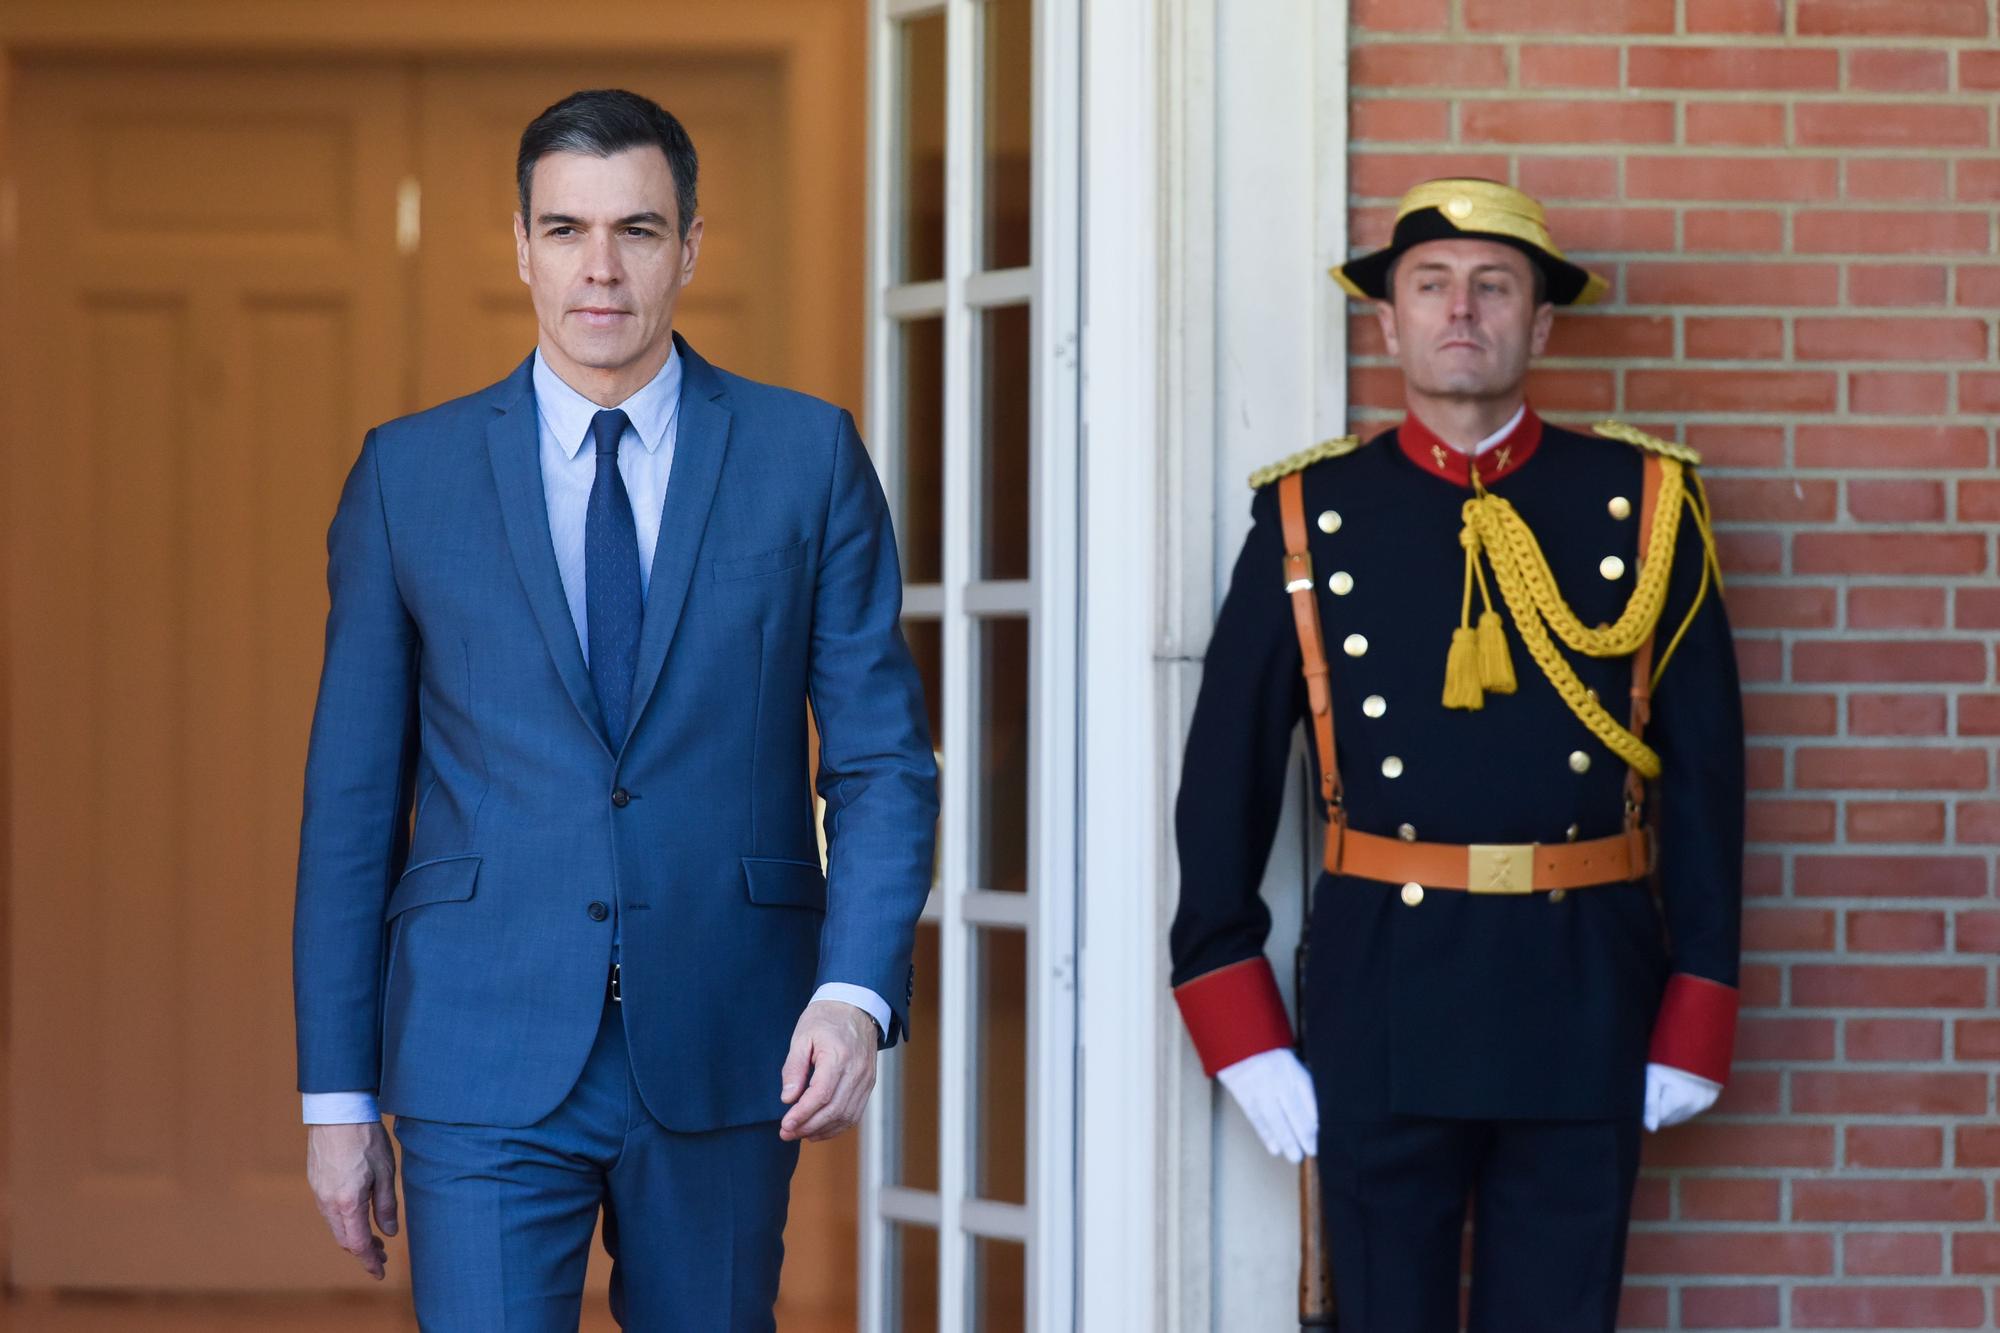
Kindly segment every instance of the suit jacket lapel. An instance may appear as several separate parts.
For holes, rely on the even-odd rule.
[[[731,421],[724,384],[713,368],[676,333],[675,338],[683,363],[683,377],[674,455],[648,589],[630,709],[630,734],[636,734],[646,705],[654,691],[682,613],[725,457]]]
[[[539,457],[539,428],[531,377],[532,357],[499,386],[495,415],[486,428],[489,458],[498,492],[505,531],[522,585],[562,683],[576,709],[608,753],[603,720],[597,704],[555,560]]]

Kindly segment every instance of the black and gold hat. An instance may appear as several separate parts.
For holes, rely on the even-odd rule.
[[[1476,178],[1446,178],[1420,183],[1402,198],[1389,246],[1332,268],[1331,274],[1349,294],[1361,299],[1387,300],[1387,277],[1395,258],[1424,241],[1465,237],[1495,240],[1520,249],[1545,274],[1548,299],[1559,306],[1595,304],[1610,290],[1607,280],[1565,259],[1549,232],[1542,206],[1530,196],[1507,185]]]

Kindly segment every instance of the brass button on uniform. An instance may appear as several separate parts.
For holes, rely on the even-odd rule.
[[[1328,581],[1329,590],[1336,595],[1344,596],[1351,592],[1354,584],[1353,576],[1345,571],[1337,571],[1331,575]]]
[[[1414,825],[1406,822],[1398,826],[1398,837],[1405,842],[1414,842],[1417,837],[1417,831]]]
[[[1419,905],[1423,900],[1425,891],[1421,885],[1411,882],[1403,885],[1400,895],[1402,901],[1405,905],[1413,907]]]
[[[1568,842],[1573,843],[1577,841],[1580,833],[1580,826],[1573,823],[1566,830],[1565,836]]]
[[[1559,888],[1550,891],[1547,895],[1548,899],[1551,903],[1559,903],[1564,899],[1566,891]]]
[[[1619,556],[1607,556],[1600,563],[1600,574],[1607,580],[1615,581],[1623,577],[1626,568],[1625,563]]]
[[[1591,766],[1591,756],[1585,752],[1580,750],[1571,753],[1568,760],[1569,766],[1573,772],[1580,774],[1587,773]]]
[[[1472,214],[1474,207],[1472,200],[1468,197],[1460,195],[1451,197],[1445,207],[1445,211],[1451,218],[1462,221]]]
[[[1330,535],[1337,532],[1342,524],[1342,517],[1337,511],[1327,510],[1320,513],[1317,520],[1317,524],[1321,532]]]
[[[1617,496],[1611,499],[1608,504],[1608,511],[1614,519],[1622,520],[1629,517],[1632,509],[1631,503],[1627,497]]]
[[[1358,658],[1366,654],[1368,650],[1368,640],[1364,635],[1356,633],[1346,636],[1343,645],[1343,650],[1348,656]]]
[[[1363,700],[1362,710],[1365,716],[1371,718],[1381,718],[1386,712],[1386,700],[1381,695],[1371,695]]]
[[[1391,779],[1399,778],[1404,770],[1404,763],[1399,757],[1391,755],[1383,759],[1381,766],[1381,770],[1384,776]]]

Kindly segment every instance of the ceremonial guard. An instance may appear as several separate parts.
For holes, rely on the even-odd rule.
[[[1347,292],[1372,301],[1404,375],[1408,416],[1370,441],[1334,440],[1257,472],[1249,533],[1210,642],[1175,816],[1182,880],[1171,940],[1175,995],[1206,1070],[1221,1079],[1274,1152],[1318,1157],[1325,1230],[1344,1333],[1438,1333],[1458,1328],[1462,1225],[1474,1200],[1471,1330],[1563,1333],[1614,1328],[1640,1135],[1706,1110],[1728,1075],[1737,1014],[1744,787],[1741,701],[1706,499],[1689,449],[1610,421],[1582,434],[1541,420],[1523,396],[1528,362],[1544,348],[1556,307],[1597,301],[1607,284],[1561,255],[1533,198],[1486,180],[1432,180],[1403,198],[1390,245],[1333,271]],[[1263,949],[1270,919],[1258,889],[1287,790],[1293,733],[1302,720],[1327,822],[1300,997],[1305,1069]]]

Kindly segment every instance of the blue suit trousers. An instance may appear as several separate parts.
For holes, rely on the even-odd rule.
[[[588,1252],[599,1209],[604,1213],[606,1247],[612,1258],[610,1305],[621,1327],[649,1333],[766,1333],[773,1328],[790,1180],[799,1145],[780,1141],[776,1121],[691,1133],[669,1131],[650,1116],[634,1080],[620,1005],[607,1002],[591,1052],[577,1082],[555,1111],[530,1126],[515,1129],[397,1117],[415,1310],[425,1333],[573,1333],[578,1326]]]

